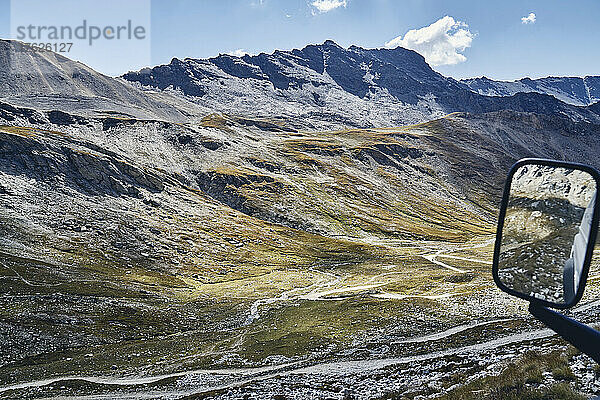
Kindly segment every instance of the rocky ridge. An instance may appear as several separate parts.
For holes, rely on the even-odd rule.
[[[537,79],[524,78],[516,81],[495,81],[484,76],[479,78],[462,79],[460,82],[466,85],[473,91],[482,95],[491,96],[511,96],[517,93],[539,93],[551,95],[556,98],[566,103],[578,106],[588,106],[600,101],[600,76],[572,77],[549,77]]]
[[[464,84],[433,71],[418,53],[398,47],[394,49],[368,49],[352,46],[346,49],[329,40],[320,45],[309,45],[302,49],[239,57],[224,54],[208,59],[173,59],[169,64],[127,73],[122,78],[151,90],[176,91],[188,100],[220,112],[241,114],[258,117],[280,116],[299,127],[307,129],[329,129],[345,127],[379,127],[421,122],[453,112],[488,112],[506,109],[516,111],[549,114],[560,113],[577,120],[598,122],[600,117],[586,108],[574,107],[545,94],[515,92],[510,98],[477,95]]]

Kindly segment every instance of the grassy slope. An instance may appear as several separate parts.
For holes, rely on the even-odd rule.
[[[451,293],[465,307],[492,287],[489,271],[491,245],[475,246],[492,235],[499,179],[512,160],[502,155],[492,143],[472,134],[460,119],[445,119],[421,125],[393,129],[328,132],[283,132],[269,125],[266,131],[240,127],[238,122],[212,115],[200,127],[176,127],[187,136],[206,129],[220,132],[250,148],[245,141],[263,140],[267,147],[252,151],[217,150],[202,169],[214,180],[224,183],[218,192],[206,194],[180,182],[158,164],[155,172],[166,180],[164,191],[139,197],[90,196],[68,186],[58,188],[51,182],[33,182],[21,176],[1,174],[11,188],[20,186],[23,192],[1,195],[2,238],[0,275],[3,282],[0,333],[7,354],[0,368],[0,379],[3,384],[51,376],[119,371],[162,373],[191,368],[263,364],[268,356],[334,358],[344,349],[364,340],[388,342],[498,312],[486,308],[471,313],[451,302],[414,297],[403,300],[379,300],[373,294],[428,296]],[[3,128],[0,135],[17,134],[32,140],[74,147],[74,139],[59,133]],[[259,305],[258,319],[248,319],[253,302],[297,290],[286,297]],[[445,249],[437,260],[467,273],[447,269],[422,257]],[[337,301],[316,301],[302,298],[316,291]],[[88,229],[78,231],[65,224],[63,214]],[[180,152],[190,159],[200,159],[195,149],[182,148]],[[450,255],[483,261],[477,262],[446,257]],[[22,208],[9,207],[17,198]],[[29,251],[15,251],[17,243]],[[124,149],[124,158],[133,156]]]
[[[327,274],[341,277],[324,289],[334,290],[363,285],[371,279],[375,290],[413,295],[439,293],[438,282],[453,286],[447,278],[453,275],[419,257],[420,249],[375,245],[365,241],[337,239],[271,223],[234,210],[197,191],[167,179],[164,192],[153,195],[160,206],[127,196],[83,196],[71,187],[56,188],[51,182],[32,182],[19,176],[2,175],[31,193],[24,199],[28,210],[5,208],[12,197],[4,197],[3,237],[12,239],[0,267],[3,278],[5,339],[19,331],[10,341],[14,347],[2,370],[3,381],[19,380],[78,371],[102,370],[126,361],[130,368],[139,364],[119,356],[140,347],[152,357],[140,359],[140,365],[160,358],[175,359],[191,350],[204,355],[194,365],[211,365],[233,348],[246,361],[260,361],[270,354],[303,355],[325,344],[348,342],[356,334],[387,322],[383,315],[403,315],[403,305],[357,300],[326,303],[300,300],[300,307],[267,306],[260,312],[270,318],[244,326],[252,302],[289,290],[331,283]],[[276,159],[263,161],[284,164],[286,169],[270,181],[287,177],[286,190],[278,192],[249,180],[234,189],[266,210],[286,198],[302,214],[347,236],[357,234],[375,239],[411,237],[465,240],[459,233],[463,228],[473,233],[490,233],[490,224],[468,211],[458,210],[450,217],[451,204],[419,198],[397,166],[367,166],[351,157],[354,151],[400,143],[388,135],[354,132],[331,134],[298,134],[281,133],[274,144]],[[58,132],[4,127],[5,141],[13,135],[52,146],[82,146],[86,144]],[[224,175],[270,174],[253,166],[222,165],[219,170]],[[199,330],[203,335],[175,345],[167,337]],[[393,193],[381,195],[372,179],[393,188]],[[356,325],[347,322],[363,314],[366,306],[371,317]],[[73,231],[65,222],[65,218],[87,227],[85,231]],[[22,353],[37,331],[46,337]],[[233,341],[221,329],[234,329],[239,340]],[[30,249],[24,254],[13,251],[16,242]],[[73,302],[81,304],[74,310],[57,310]],[[345,315],[349,318],[322,319],[318,315]],[[278,331],[269,331],[268,325],[284,323]],[[334,155],[337,147],[343,148],[348,157]],[[28,298],[26,303],[14,303],[15,296]],[[107,313],[112,302],[124,303]],[[367,193],[356,192],[358,186],[369,188]],[[90,149],[91,156],[106,157]],[[65,362],[66,358],[78,359],[77,363]],[[416,265],[421,265],[422,273],[415,273]],[[214,318],[215,329],[206,326]],[[58,314],[47,321],[40,317]],[[77,338],[69,344],[68,336]],[[160,309],[162,318],[153,311]],[[92,351],[88,346],[101,346]]]

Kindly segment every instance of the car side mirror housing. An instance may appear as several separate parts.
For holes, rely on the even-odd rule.
[[[542,306],[563,309],[573,307],[582,298],[596,241],[600,211],[600,196],[596,193],[600,187],[600,175],[596,169],[586,165],[539,159],[525,159],[516,163],[510,170],[505,187],[500,212],[494,253],[493,274],[495,282],[500,289],[510,294]]]

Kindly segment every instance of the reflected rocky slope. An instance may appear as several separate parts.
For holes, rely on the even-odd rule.
[[[502,235],[502,242],[499,257],[499,278],[509,288],[523,294],[537,297],[555,303],[565,303],[569,301],[566,297],[574,297],[574,290],[568,287],[568,270],[577,271],[575,279],[579,279],[586,252],[590,226],[585,223],[587,219],[591,225],[591,215],[584,219],[584,215],[592,214],[596,194],[596,180],[587,172],[569,168],[534,165],[525,165],[517,169],[511,180],[511,185]]]

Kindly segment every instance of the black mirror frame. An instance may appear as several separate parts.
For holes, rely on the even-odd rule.
[[[572,307],[580,301],[583,295],[596,242],[600,217],[600,183],[600,173],[594,168],[590,166],[582,164],[543,159],[527,158],[519,161],[512,166],[508,175],[505,185],[498,221],[498,225],[495,243],[493,264],[492,269],[493,277],[496,284],[501,290],[516,297],[548,307],[560,309],[567,309]],[[498,273],[499,265],[500,248],[502,240],[502,236],[508,203],[510,195],[512,179],[518,169],[527,165],[537,165],[578,170],[586,172],[592,176],[596,182],[596,189],[597,193],[589,241],[582,271],[581,280],[577,292],[572,300],[568,303],[562,304],[554,303],[521,293],[507,287],[500,281]]]

